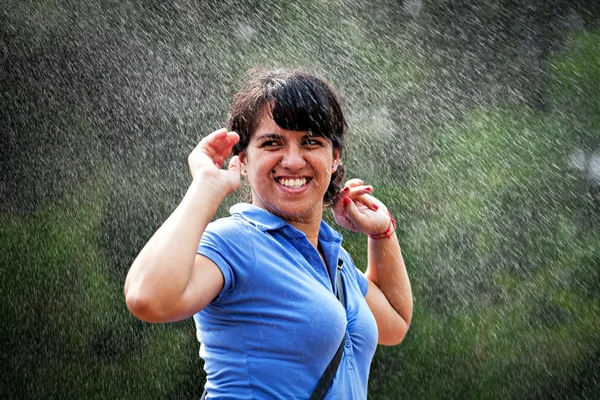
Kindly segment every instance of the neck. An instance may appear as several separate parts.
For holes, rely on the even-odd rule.
[[[317,248],[318,243],[318,239],[323,213],[323,204],[321,203],[317,204],[313,207],[307,210],[300,216],[289,216],[283,215],[262,205],[253,198],[252,204],[256,206],[264,209],[278,216],[283,219],[291,225],[305,234],[307,238],[314,247]]]
[[[284,219],[297,229],[305,233],[310,243],[317,249],[318,243],[318,239],[321,223],[322,213],[319,218],[315,218],[311,221],[301,220],[297,220],[285,218]]]

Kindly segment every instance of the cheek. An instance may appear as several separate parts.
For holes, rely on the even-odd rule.
[[[273,172],[273,165],[268,162],[270,161],[266,158],[261,158],[258,164],[253,164],[248,170],[251,174],[252,178],[257,181],[262,182],[270,180]]]
[[[332,156],[328,154],[321,154],[315,158],[315,165],[318,165],[319,169],[325,171],[326,173],[330,173],[332,172],[332,168],[334,165],[334,161]]]

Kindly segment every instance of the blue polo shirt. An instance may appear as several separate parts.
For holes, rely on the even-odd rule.
[[[207,399],[307,399],[334,355],[345,333],[347,337],[341,364],[326,399],[366,399],[370,363],[376,348],[378,334],[375,320],[364,298],[368,288],[367,279],[354,265],[350,256],[341,246],[342,236],[322,221],[318,239],[328,266],[323,261],[304,233],[268,211],[249,204],[237,204],[230,209],[231,216],[210,223],[201,239],[198,252],[212,260],[220,269],[224,278],[224,286],[218,297],[194,317],[198,339],[201,343],[200,355],[205,361]],[[344,281],[347,305],[345,310],[334,294],[335,289],[330,276],[334,277],[339,257],[343,260],[342,274]]]

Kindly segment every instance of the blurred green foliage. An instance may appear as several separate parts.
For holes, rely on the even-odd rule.
[[[3,323],[0,330],[3,341],[2,364],[4,368],[2,398],[18,399],[117,398],[123,399],[162,398],[172,392],[176,393],[173,398],[192,397],[199,389],[191,385],[189,377],[198,364],[190,361],[197,355],[195,339],[188,324],[177,324],[157,329],[135,320],[127,311],[122,293],[122,282],[117,282],[109,276],[104,268],[98,239],[105,195],[103,188],[97,183],[82,188],[80,194],[66,201],[47,204],[30,216],[3,216],[0,231],[3,256],[1,263],[4,277],[0,289],[4,302],[1,309]],[[184,381],[191,392],[180,391]]]
[[[373,368],[370,395],[376,398],[596,398],[600,387],[598,374],[600,342],[600,234],[598,230],[598,198],[586,172],[572,164],[572,156],[576,149],[597,150],[600,143],[598,96],[600,87],[597,45],[600,35],[585,34],[574,38],[574,52],[552,58],[555,109],[551,112],[537,113],[523,107],[473,110],[458,122],[448,123],[434,129],[441,134],[431,135],[431,157],[410,174],[403,185],[376,187],[376,194],[400,215],[402,244],[415,295],[415,314],[411,330],[402,346],[392,349],[379,349]]]
[[[203,376],[192,321],[157,326],[141,323],[127,313],[122,293],[125,273],[136,253],[181,198],[188,181],[184,158],[200,136],[223,122],[236,75],[256,64],[305,65],[327,77],[344,94],[352,133],[344,155],[349,176],[360,176],[375,184],[375,194],[394,212],[414,292],[415,312],[410,331],[400,347],[379,347],[372,365],[369,393],[370,399],[431,398],[483,399],[598,398],[600,381],[600,190],[591,173],[590,158],[600,150],[600,33],[576,25],[597,23],[593,9],[580,0],[564,8],[560,2],[520,4],[454,1],[422,2],[423,13],[408,18],[397,2],[364,3],[344,1],[266,2],[218,2],[199,10],[184,2],[111,1],[98,5],[55,0],[36,3],[7,2],[0,15],[10,54],[0,53],[7,60],[5,102],[0,114],[13,141],[0,148],[1,167],[16,179],[0,187],[8,195],[0,217],[2,350],[3,380],[0,397],[14,399],[114,398],[125,399],[172,399],[200,397]],[[345,231],[345,244],[359,266],[366,265],[365,236]],[[579,10],[583,21],[563,22],[564,32],[555,27],[557,10]],[[245,197],[241,193],[228,199],[217,215],[224,216],[229,205]],[[518,51],[535,55],[517,58]]]

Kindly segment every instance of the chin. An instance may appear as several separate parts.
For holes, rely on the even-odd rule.
[[[274,213],[285,219],[300,222],[313,219],[316,215],[321,219],[323,207],[315,206],[311,207],[293,208],[280,209]]]

